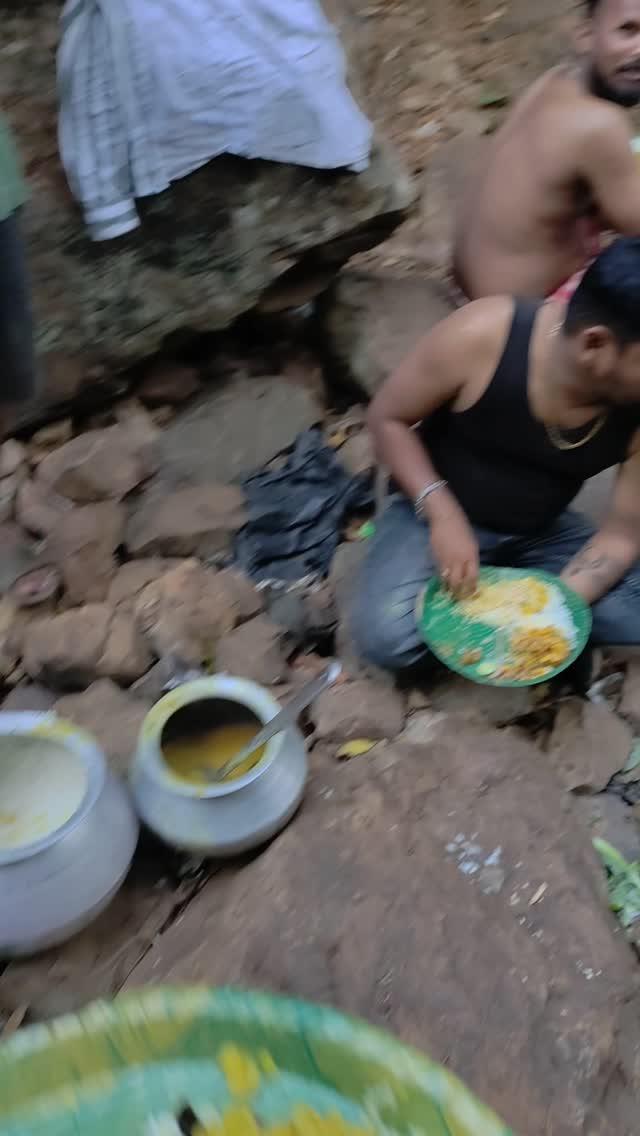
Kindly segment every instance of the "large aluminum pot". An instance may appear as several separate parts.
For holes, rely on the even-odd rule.
[[[229,703],[235,703],[245,719],[255,723],[256,732],[280,711],[281,706],[266,690],[251,681],[226,675],[217,675],[186,683],[167,694],[151,709],[143,724],[131,773],[131,785],[138,814],[153,832],[170,845],[199,855],[222,857],[238,854],[261,845],[282,829],[294,814],[302,798],[307,774],[307,759],[304,738],[295,726],[275,736],[267,745],[259,763],[246,774],[231,781],[197,786],[177,777],[163,758],[162,741],[165,730],[178,713],[187,714],[191,708],[212,727],[223,717],[229,715]]]
[[[103,754],[92,736],[50,713],[0,713],[0,958],[31,954],[62,942],[86,926],[107,906],[126,876],[137,844],[138,822],[125,786],[110,773]]]

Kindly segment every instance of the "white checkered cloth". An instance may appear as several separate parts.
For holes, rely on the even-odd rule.
[[[329,169],[346,168],[361,170],[368,166],[372,129],[346,87],[344,58],[339,41],[316,0],[67,0],[62,13],[62,34],[58,57],[60,151],[71,189],[82,206],[89,231],[94,240],[113,239],[140,225],[134,199],[156,194],[221,153]]]

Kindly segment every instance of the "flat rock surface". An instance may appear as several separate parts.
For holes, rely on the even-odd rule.
[[[322,404],[315,392],[280,377],[236,379],[221,387],[209,390],[163,432],[161,451],[161,483],[175,486],[237,480],[261,467],[279,452],[290,445],[299,433],[316,423],[322,417]]]
[[[426,1051],[459,1075],[522,1136],[630,1135],[636,1128],[636,1049],[631,1040],[639,1012],[636,962],[607,909],[602,879],[587,836],[544,757],[525,741],[444,717],[442,732],[426,747],[398,742],[340,766],[314,751],[313,773],[301,814],[264,854],[240,871],[227,871],[208,884],[175,925],[162,936],[128,978],[125,987],[162,982],[202,982],[264,988],[325,1002],[373,1021]]]

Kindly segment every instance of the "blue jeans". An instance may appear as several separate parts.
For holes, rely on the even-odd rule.
[[[430,550],[428,527],[416,518],[411,504],[399,494],[393,498],[378,524],[353,601],[351,627],[357,647],[363,657],[381,668],[400,670],[422,663],[430,654],[417,631],[415,612],[418,596],[425,583],[436,571]],[[558,574],[594,533],[593,526],[577,512],[568,509],[546,530],[533,536],[516,536],[475,528],[482,563],[519,568],[539,568]],[[618,584],[593,606],[592,643],[621,646],[640,644],[640,561]]]

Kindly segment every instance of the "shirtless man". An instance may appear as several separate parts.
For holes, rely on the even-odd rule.
[[[373,538],[355,600],[352,627],[360,653],[378,666],[399,670],[422,662],[428,653],[416,627],[416,601],[426,581],[436,573],[456,592],[473,590],[480,564],[544,569],[558,574],[593,607],[593,642],[619,646],[640,644],[640,246],[640,238],[618,238],[590,267],[569,304],[493,297],[470,303],[434,327],[378,392],[370,407],[369,420],[379,458],[392,475],[395,491]],[[610,509],[598,532],[569,506],[585,479],[616,465],[619,469]]]
[[[456,285],[471,299],[497,294],[550,296],[587,265],[598,250],[592,241],[604,230],[640,236],[640,158],[631,153],[631,126],[622,108],[635,106],[640,100],[640,0],[586,0],[587,20],[580,43],[586,61],[581,68],[567,66],[550,71],[531,87],[496,134],[469,181],[456,218],[454,246],[454,273]]]

